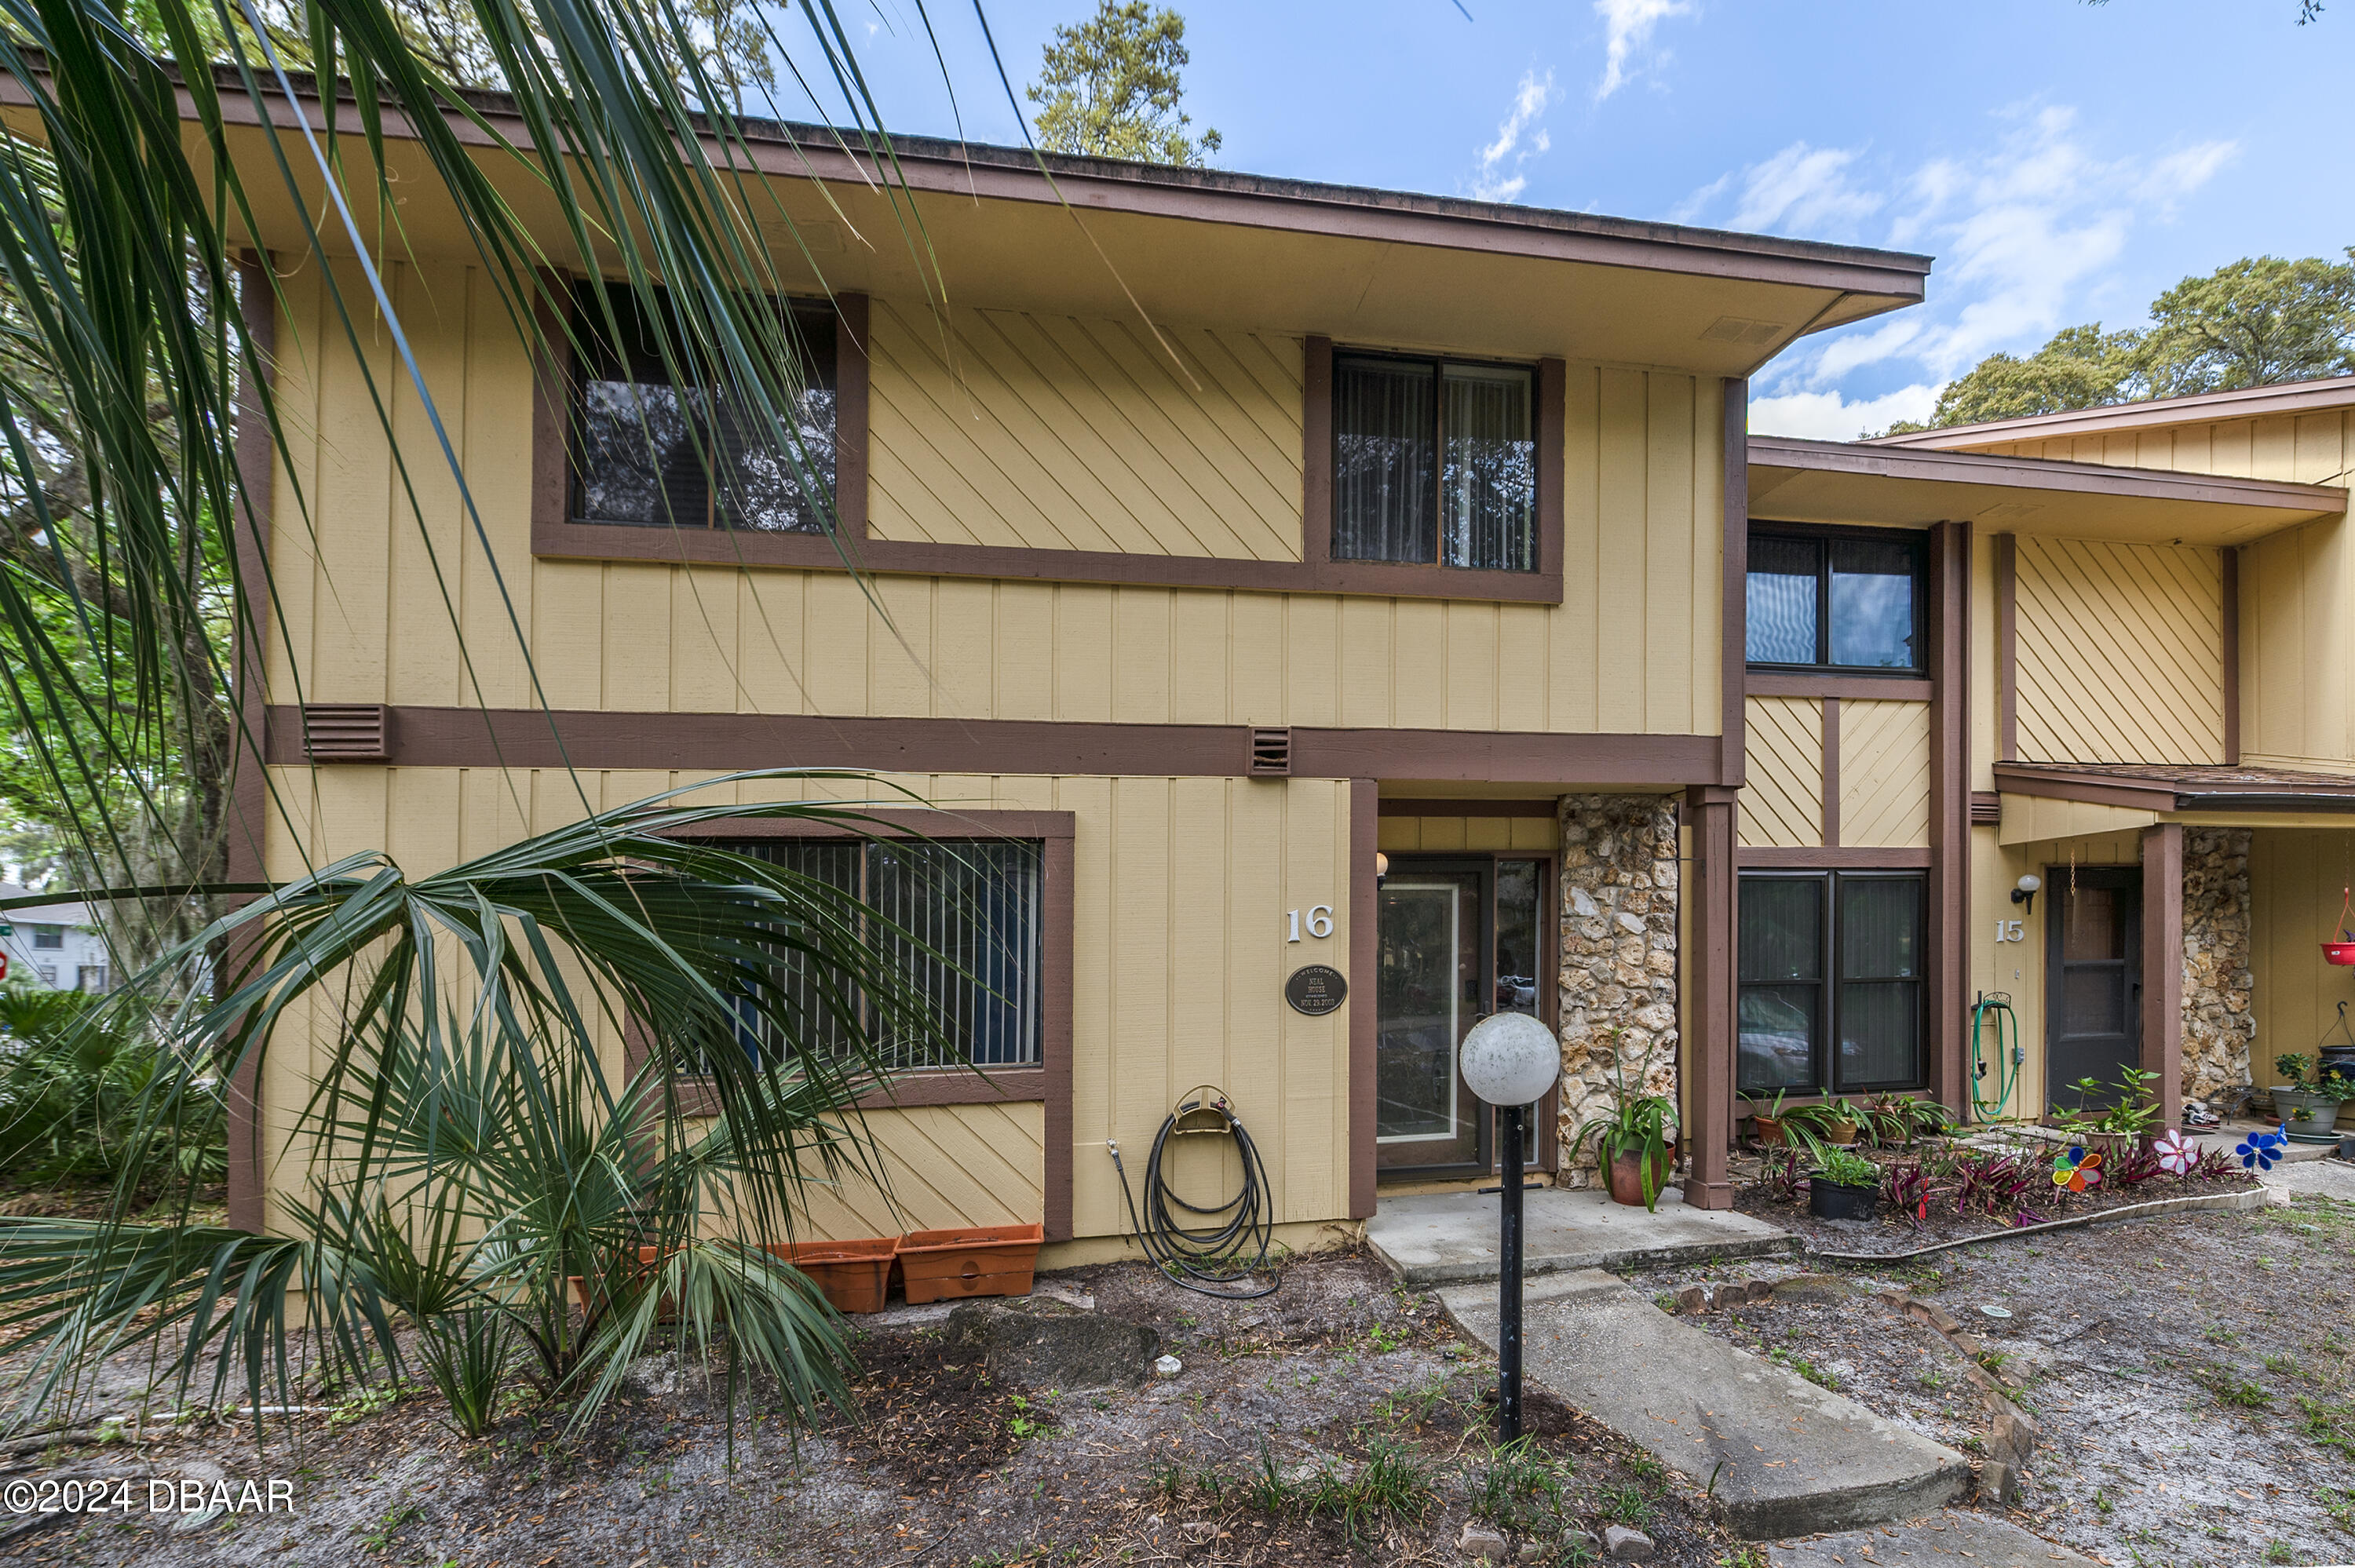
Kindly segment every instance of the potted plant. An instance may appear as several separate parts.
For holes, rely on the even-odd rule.
[[[1809,1176],[1809,1209],[1814,1217],[1829,1220],[1872,1219],[1878,1211],[1881,1185],[1879,1169],[1872,1161],[1840,1147],[1822,1150]]]
[[[1614,1065],[1614,1107],[1610,1116],[1591,1119],[1577,1128],[1569,1150],[1573,1156],[1591,1143],[1614,1202],[1654,1209],[1674,1162],[1674,1140],[1668,1130],[1676,1117],[1672,1102],[1665,1096],[1629,1093],[1622,1069]]]
[[[1820,1108],[1824,1114],[1823,1128],[1826,1141],[1836,1146],[1849,1146],[1856,1143],[1865,1119],[1864,1115],[1854,1103],[1842,1097],[1826,1101]]]
[[[1778,1089],[1762,1110],[1753,1110],[1752,1116],[1754,1141],[1762,1148],[1780,1147],[1785,1144],[1786,1139],[1783,1118],[1783,1104],[1788,1090]]]
[[[2331,1142],[2339,1103],[2338,1089],[2346,1081],[2335,1075],[2327,1084],[2318,1076],[2316,1058],[2305,1054],[2286,1053],[2276,1056],[2275,1065],[2286,1081],[2273,1089],[2274,1105],[2289,1137],[2299,1141]]]

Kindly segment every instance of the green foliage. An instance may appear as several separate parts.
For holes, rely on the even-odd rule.
[[[2049,414],[2135,400],[2184,396],[2355,374],[2355,247],[2348,261],[2267,257],[2243,258],[2204,276],[2188,277],[2152,301],[2149,327],[2105,333],[2098,323],[2065,328],[2030,355],[1992,355],[1943,388],[1929,426],[1895,425],[1889,433]]]
[[[142,1102],[172,1065],[145,1009],[128,998],[108,1005],[95,996],[11,985],[0,990],[0,1171],[28,1183],[112,1182],[135,1171],[142,1180],[142,1198],[154,1198],[171,1181],[217,1181],[225,1174],[225,1106],[217,1082],[192,1084],[165,1125],[142,1127]]]
[[[1838,1147],[1826,1147],[1817,1153],[1812,1171],[1813,1177],[1838,1186],[1850,1187],[1879,1186],[1879,1168],[1869,1159]]]
[[[1182,110],[1180,71],[1190,57],[1183,43],[1185,19],[1172,9],[1151,10],[1145,0],[1100,0],[1096,14],[1085,23],[1060,25],[1046,47],[1040,78],[1026,90],[1029,101],[1042,106],[1034,122],[1038,143],[1045,151],[1181,165],[1199,165],[1222,144],[1219,132],[1206,128],[1198,138],[1188,133],[1190,119]]]
[[[1568,1462],[1555,1460],[1533,1441],[1527,1438],[1494,1448],[1472,1487],[1470,1507],[1474,1516],[1511,1535],[1551,1534],[1563,1527]]]

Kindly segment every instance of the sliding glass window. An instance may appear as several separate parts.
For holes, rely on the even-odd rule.
[[[1864,535],[1852,530],[1814,532],[1777,531],[1753,527],[1748,542],[1746,660],[1751,665],[1775,668],[1915,673],[1923,670],[1923,549],[1918,538]]]
[[[1342,355],[1334,362],[1335,440],[1333,558],[1528,572],[1538,570],[1532,373],[1527,368],[1382,356]]]
[[[1924,1084],[1923,878],[1917,873],[1796,872],[1743,874],[1739,889],[1739,1087],[1743,1094],[1838,1094],[1919,1088]]]

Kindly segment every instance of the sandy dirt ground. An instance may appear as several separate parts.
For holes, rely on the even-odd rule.
[[[862,1418],[794,1439],[754,1394],[730,1451],[719,1388],[672,1359],[645,1363],[621,1405],[581,1440],[566,1440],[556,1413],[518,1410],[489,1439],[471,1443],[444,1429],[431,1394],[298,1416],[256,1442],[247,1424],[191,1428],[164,1439],[20,1455],[0,1480],[105,1486],[103,1511],[42,1523],[0,1543],[0,1562],[173,1567],[198,1564],[415,1568],[666,1568],[709,1564],[1458,1563],[1467,1520],[1502,1524],[1518,1562],[1587,1563],[1606,1524],[1624,1521],[1652,1534],[1667,1564],[1734,1564],[1749,1559],[1708,1516],[1705,1501],[1636,1450],[1550,1398],[1530,1400],[1537,1458],[1500,1465],[1488,1439],[1494,1364],[1367,1258],[1329,1255],[1295,1263],[1275,1297],[1247,1303],[1207,1302],[1129,1265],[1062,1277],[1106,1313],[1151,1323],[1186,1370],[1140,1388],[1061,1391],[996,1386],[934,1326],[868,1335],[860,1341]],[[146,1511],[151,1481],[175,1502],[250,1481],[260,1489],[243,1511]],[[293,1509],[267,1511],[269,1480],[283,1482]]]
[[[2017,1397],[2043,1432],[2016,1519],[2043,1535],[2113,1564],[2345,1563],[2355,1560],[2355,1171],[2314,1166],[2286,1176],[2294,1203],[2250,1212],[2177,1214],[1986,1244],[1906,1265],[1848,1270],[1857,1296],[1827,1301],[1759,1302],[1693,1319],[1732,1341],[1775,1359],[1932,1437],[1970,1450],[1988,1426],[1955,1351],[1930,1329],[1894,1314],[1870,1292],[1891,1285],[1945,1307],[2027,1383]],[[1657,1271],[1631,1277],[1640,1288],[1665,1293],[1704,1280],[1790,1276],[1806,1264]]]

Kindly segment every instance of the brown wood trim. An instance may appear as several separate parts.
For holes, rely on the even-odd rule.
[[[1559,814],[1558,800],[1553,798],[1524,800],[1462,799],[1432,799],[1385,797],[1379,801],[1379,814],[1382,817],[1401,817],[1553,819]]]
[[[1302,422],[1303,442],[1303,511],[1302,561],[1329,564],[1334,505],[1333,344],[1329,337],[1311,334],[1305,339]]]
[[[1508,858],[1528,858],[1540,863],[1540,955],[1551,955],[1557,968],[1561,952],[1561,858],[1559,851],[1545,853],[1512,854]],[[1537,1102],[1538,1133],[1537,1159],[1539,1169],[1556,1172],[1560,1168],[1560,1131],[1561,1086],[1560,1080]],[[1539,1014],[1561,1041],[1560,987],[1558,982],[1539,985]]]
[[[966,1105],[1040,1102],[1050,1099],[1051,1074],[1042,1066],[1028,1068],[962,1068],[934,1069],[903,1074],[860,1097],[857,1103],[860,1111]]]
[[[1931,713],[1931,801],[1932,869],[1928,887],[1930,956],[1929,1081],[1943,1104],[1959,1112],[1964,1108],[1966,1041],[1962,1033],[1967,991],[1970,873],[1968,736],[1970,710],[1968,679],[1972,530],[1968,522],[1949,521],[1931,529],[1929,645],[1934,690]]]
[[[2017,731],[2018,651],[2017,646],[2017,536],[2009,532],[1993,535],[1996,605],[1997,676],[1998,687],[1998,761],[2013,761],[2019,758]]]
[[[951,809],[845,806],[841,818],[772,817],[737,819],[666,831],[664,836],[711,840],[750,840],[770,838],[943,838],[1070,839],[1075,834],[1075,814],[1070,811],[983,809],[969,810]],[[834,807],[834,802],[812,801],[811,806]]]
[[[1971,793],[1969,803],[1969,817],[1973,826],[1999,826],[2001,818],[2000,795],[1996,791],[1975,791]]]
[[[532,552],[540,558],[647,561],[816,570],[856,570],[879,574],[979,577],[1502,602],[1559,604],[1562,598],[1560,570],[1529,573],[1465,569],[1418,564],[1317,560],[1287,561],[1045,549],[868,539],[855,544],[821,535],[649,527],[540,521],[534,519]]]
[[[1785,673],[1752,672],[1745,676],[1747,695],[1807,698],[1840,698],[1859,700],[1929,702],[1934,698],[1934,681],[1923,678],[1842,674],[1814,675]]]
[[[913,718],[838,718],[805,715],[433,707],[396,706],[395,766],[728,770],[768,767],[849,767],[890,771],[1214,777],[1248,777],[1250,727]],[[1444,782],[1678,786],[1712,779],[1718,764],[1718,736],[1295,727],[1293,731],[1293,777],[1403,779]],[[301,762],[300,709],[274,704],[269,710],[269,757],[274,762]]]
[[[2092,775],[2049,771],[2034,765],[2011,766],[1999,762],[1993,767],[1998,791],[2165,812],[2178,810],[2177,789],[2173,783],[2106,775]]]
[[[837,529],[845,538],[864,540],[868,536],[869,507],[870,372],[869,299],[864,292],[843,292],[834,298],[839,325],[837,336],[836,461],[835,503]]]
[[[265,764],[270,720],[266,692],[271,599],[269,585],[276,462],[261,387],[240,366],[236,407],[235,463],[242,507],[233,536],[239,582],[239,613],[232,630],[237,727],[224,849],[226,879],[233,884],[267,881],[266,847],[271,799]],[[250,1048],[234,1068],[227,1099],[227,1221],[233,1229],[260,1233],[266,1223],[257,1053]],[[273,380],[278,302],[272,263],[266,255],[247,254],[239,260],[240,312],[244,334],[263,376]],[[252,948],[250,941],[237,943],[220,961],[232,971]]]
[[[1695,1039],[1684,1056],[1692,1127],[1686,1131],[1690,1173],[1685,1185],[1685,1202],[1704,1209],[1731,1209],[1734,1195],[1727,1167],[1732,1140],[1737,1059],[1736,901],[1738,897],[1737,801],[1692,791],[1684,798],[1685,813],[1691,826],[1699,906],[1692,923],[1695,950],[1689,969],[1690,1006]]]
[[[1349,1216],[1360,1220],[1372,1217],[1377,1202],[1377,989],[1379,903],[1373,868],[1379,842],[1378,784],[1370,778],[1356,778],[1349,785],[1349,980],[1347,1106]]]
[[[1045,838],[1043,872],[1046,927],[1043,963],[1042,1065],[1047,1078],[1044,1111],[1044,1227],[1049,1240],[1070,1240],[1073,1229],[1074,1097],[1074,942],[1076,863],[1074,837],[1067,833]]]
[[[2237,546],[2224,546],[2221,552],[2221,640],[2223,721],[2223,763],[2237,767],[2242,758],[2241,655],[2240,644],[2240,552]]]
[[[2145,829],[2141,837],[2143,980],[2140,1059],[2142,1070],[2158,1074],[2156,1090],[2162,1127],[2180,1127],[2182,1103],[2181,1084],[2183,928],[2183,827],[2177,823],[2158,823]]]
[[[1840,818],[1840,774],[1839,704],[1836,696],[1827,696],[1822,700],[1821,789],[1821,842],[1827,847],[1839,845]]]
[[[1934,853],[1930,848],[1912,847],[1887,848],[1851,846],[1836,848],[1753,846],[1737,851],[1740,868],[1764,870],[1931,869]]]
[[[1721,592],[1721,734],[1718,783],[1739,787],[1746,780],[1746,696],[1757,688],[1748,676],[1746,666],[1747,545],[1749,534],[1748,453],[1747,449],[1748,379],[1730,376],[1722,383],[1722,521]]]
[[[535,302],[535,320],[539,341],[533,357],[534,390],[530,461],[530,518],[535,540],[545,531],[563,528],[570,505],[570,413],[571,395],[572,360],[569,308],[564,293],[569,282],[559,274],[544,270],[537,275],[541,290]]]
[[[1859,475],[1897,482],[1938,482],[2262,508],[2278,512],[2330,513],[2344,510],[2344,491],[2291,482],[2088,463],[1918,445],[1896,450],[1897,443],[1949,441],[1960,432],[1952,427],[1923,437],[1890,438],[1887,444],[1760,437],[1750,442],[1750,461],[1760,469]],[[2263,515],[2247,520],[2264,526]],[[2099,411],[2114,416],[2115,407]]]

